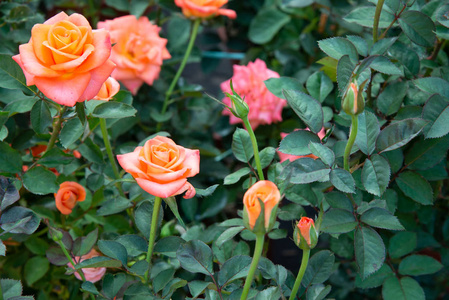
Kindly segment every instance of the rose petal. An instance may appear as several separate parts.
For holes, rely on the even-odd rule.
[[[185,148],[186,154],[183,165],[183,167],[188,168],[189,172],[185,176],[190,177],[194,176],[199,173],[200,159],[200,155],[199,150],[193,150]]]
[[[222,15],[230,18],[231,19],[235,19],[237,16],[236,12],[234,10],[226,9],[219,9],[218,12],[219,15]]]
[[[20,54],[18,54],[12,57],[12,59],[18,63],[20,67],[21,67],[26,79],[26,84],[29,86],[34,85],[34,75],[31,74],[27,72],[23,66],[20,56]]]
[[[111,42],[109,32],[103,29],[98,30],[93,30],[93,41],[92,46],[93,44],[95,50],[93,52],[88,58],[75,72],[84,72],[89,71],[102,65],[107,61],[110,56],[111,52]]]
[[[90,24],[86,18],[82,15],[77,13],[73,13],[68,17],[68,21],[69,21],[78,26],[86,26],[90,27]]]
[[[145,173],[139,168],[140,163],[139,160],[139,154],[142,147],[137,147],[133,152],[124,154],[122,155],[117,155],[117,159],[120,165],[126,172],[130,173],[133,177],[137,177],[139,176],[143,177],[147,177]]]
[[[184,186],[187,181],[188,180],[184,178],[164,184],[161,184],[140,178],[136,178],[136,182],[137,182],[139,186],[147,192],[157,197],[165,198],[177,195],[177,192]]]
[[[63,71],[70,72],[75,71],[78,73],[78,70],[74,70],[76,68],[82,64],[91,54],[95,49],[92,45],[88,44],[84,48],[83,54],[79,57],[70,60],[66,62],[61,63],[51,66],[51,69],[58,71]],[[79,72],[80,73],[85,73],[83,72]]]
[[[34,79],[35,83],[39,90],[43,92],[47,97],[60,104],[73,107],[84,92],[89,84],[91,77],[91,73],[82,73],[67,79],[63,77],[50,78],[40,77],[35,77]]]
[[[115,64],[111,60],[107,60],[103,65],[95,69],[90,71],[91,77],[90,81],[87,87],[83,93],[77,101],[80,102],[93,99],[97,94],[103,84],[111,74],[115,67]]]
[[[189,199],[195,196],[196,195],[196,191],[194,187],[188,182],[186,182],[183,187],[176,192],[176,195],[182,194],[182,193],[186,192],[183,198],[188,199]]]
[[[64,12],[60,12],[60,13],[56,15],[44,22],[44,24],[52,25],[57,23],[58,22],[68,19],[70,17]]]
[[[28,44],[23,44],[19,46],[20,57],[24,68],[26,69],[26,71],[35,76],[44,77],[58,77],[62,75],[58,72],[53,70],[43,65],[37,58],[34,52],[33,47],[31,43],[26,43]]]
[[[54,64],[53,56],[52,55],[51,50],[44,46],[43,47],[43,42],[48,39],[48,34],[52,26],[52,25],[41,24],[37,24],[33,26],[31,36],[32,36],[31,41],[36,57],[43,63],[47,65],[51,65]]]

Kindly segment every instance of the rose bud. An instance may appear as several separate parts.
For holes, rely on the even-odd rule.
[[[351,115],[355,116],[363,112],[364,111],[365,103],[362,92],[364,84],[362,84],[359,88],[355,83],[351,83],[345,95],[342,100],[342,107],[343,111],[349,115]]]
[[[306,217],[302,217],[295,228],[294,235],[294,240],[296,245],[301,249],[311,249],[315,247],[317,243],[318,239],[318,233],[316,230],[315,225],[313,219]]]
[[[69,215],[72,211],[78,201],[79,202],[84,201],[86,196],[86,192],[84,187],[76,182],[66,181],[61,184],[58,191],[55,195],[54,193],[56,206],[61,213],[65,215]]]

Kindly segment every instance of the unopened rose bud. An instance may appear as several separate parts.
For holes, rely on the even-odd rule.
[[[306,249],[311,249],[315,247],[317,243],[318,239],[318,233],[316,230],[315,225],[313,219],[306,217],[302,217],[295,228],[294,235],[294,241],[297,246],[301,249],[305,250]]]
[[[53,238],[53,241],[57,242],[61,241],[63,237],[63,233],[60,231],[54,228],[50,227],[49,228],[50,233],[52,240]]]
[[[342,100],[342,107],[343,111],[350,115],[356,116],[364,111],[365,103],[362,92],[364,84],[360,87],[355,84],[356,83],[351,83],[343,99]]]
[[[230,82],[230,87],[233,94],[225,93],[227,97],[231,100],[231,106],[230,110],[233,115],[241,119],[242,119],[248,116],[249,112],[249,107],[248,105],[235,91],[232,84],[232,79]]]

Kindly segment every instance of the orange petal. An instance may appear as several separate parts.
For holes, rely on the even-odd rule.
[[[90,28],[90,24],[88,21],[83,15],[76,13],[74,13],[68,17],[68,21],[69,21],[78,26],[89,26]]]
[[[54,64],[53,56],[52,55],[51,50],[44,46],[43,47],[43,42],[47,40],[49,31],[53,25],[38,24],[33,26],[32,30],[31,37],[34,52],[38,59],[43,63],[47,65],[51,65]]]
[[[103,84],[111,74],[115,67],[115,64],[111,60],[107,60],[103,65],[95,69],[90,72],[91,76],[90,81],[87,87],[83,93],[77,101],[80,102],[93,99],[97,94]]]
[[[44,24],[52,25],[57,23],[58,22],[68,19],[70,17],[64,12],[62,12],[56,15],[44,22]]]
[[[21,67],[24,74],[26,78],[26,83],[28,86],[33,85],[34,85],[34,75],[31,74],[27,72],[23,66],[20,56],[20,54],[16,55],[11,58],[18,63],[20,67]]]
[[[107,61],[110,56],[111,52],[111,42],[109,32],[103,29],[99,30],[93,30],[93,41],[92,46],[93,44],[94,49],[93,53],[88,58],[75,72],[84,72],[89,71],[102,65]]]
[[[64,71],[71,72],[73,71],[85,61],[94,51],[94,47],[91,45],[86,45],[84,48],[83,54],[81,56],[69,61],[62,63],[56,64],[52,66],[51,65],[51,69],[58,71]]]
[[[60,73],[49,68],[42,64],[37,58],[34,52],[33,46],[29,43],[27,44],[23,44],[19,46],[20,57],[23,65],[27,72],[33,75],[41,77],[57,77],[61,75]]]

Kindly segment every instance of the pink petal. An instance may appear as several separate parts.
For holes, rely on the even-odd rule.
[[[183,198],[188,199],[193,197],[196,195],[196,191],[194,187],[188,182],[186,182],[183,187],[179,190],[177,191],[176,195],[181,194],[184,192],[186,192]]]
[[[97,95],[103,84],[108,78],[114,69],[115,65],[111,60],[107,60],[103,65],[95,69],[90,71],[91,77],[90,81],[87,87],[77,101],[80,102],[93,99]]]
[[[42,77],[57,77],[61,76],[61,73],[46,67],[38,60],[34,52],[33,46],[29,43],[23,44],[19,46],[20,57],[23,65],[27,72],[35,76]]]
[[[64,12],[60,12],[60,13],[56,15],[44,22],[44,24],[52,25],[58,22],[68,19],[70,17]]]
[[[194,176],[199,173],[200,159],[200,155],[199,150],[193,150],[185,148],[186,154],[184,161],[183,166],[184,167],[189,169],[189,172],[185,176],[190,177]]]
[[[31,74],[27,72],[23,66],[20,56],[20,54],[18,54],[12,57],[12,58],[15,62],[19,64],[20,68],[21,67],[24,74],[26,78],[26,84],[29,86],[34,85],[34,75]]]
[[[98,30],[93,30],[93,42],[92,44],[94,48],[92,55],[91,54],[75,72],[84,72],[89,71],[100,66],[106,62],[110,56],[111,52],[111,42],[109,32],[103,29]]]
[[[151,194],[157,197],[165,198],[179,194],[177,192],[184,186],[187,181],[188,180],[184,178],[164,184],[161,184],[140,178],[136,178],[137,183],[142,189]]]
[[[117,159],[121,167],[127,172],[132,174],[137,174],[140,176],[146,177],[146,174],[139,168],[140,164],[139,159],[139,154],[142,147],[138,147],[132,152],[121,155],[117,155]]]

